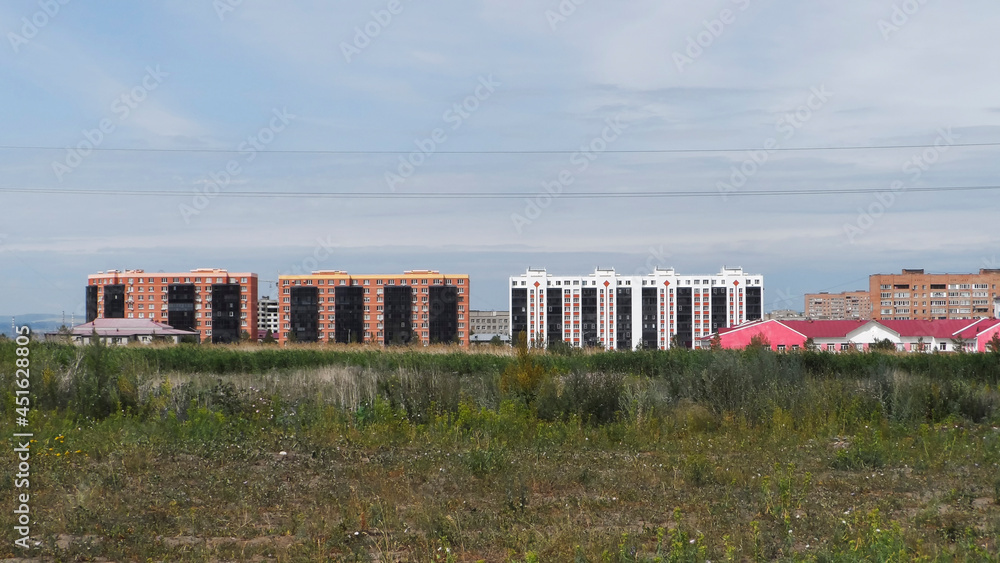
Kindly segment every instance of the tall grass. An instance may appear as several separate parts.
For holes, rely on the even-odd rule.
[[[954,418],[978,423],[998,419],[1000,358],[997,354],[831,354],[820,352],[779,354],[764,350],[728,351],[657,351],[613,352],[566,356],[531,352],[507,354],[446,351],[430,354],[415,350],[391,351],[351,347],[278,349],[266,347],[78,347],[35,342],[32,346],[33,389],[39,407],[68,410],[93,419],[117,412],[147,415],[162,411],[163,383],[169,379],[171,386],[210,388],[222,377],[241,388],[255,387],[291,400],[308,400],[352,410],[380,398],[414,422],[423,423],[436,414],[458,412],[459,404],[466,399],[483,408],[496,409],[504,398],[519,400],[542,420],[578,419],[599,424],[643,415],[664,417],[680,405],[699,405],[715,417],[737,419],[754,426],[771,422],[777,409],[789,416],[796,428],[816,428],[884,420],[895,423],[939,422]],[[14,345],[0,341],[0,372],[7,395],[12,388]],[[198,399],[205,405],[211,404],[210,393]]]

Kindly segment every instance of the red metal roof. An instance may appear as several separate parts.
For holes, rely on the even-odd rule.
[[[882,320],[877,322],[905,337],[931,337],[940,339],[951,338],[957,333],[977,322],[976,320],[960,320],[950,319],[948,320]]]
[[[801,333],[808,338],[842,338],[854,330],[867,324],[873,321],[863,320],[826,320],[820,321],[798,320],[783,320],[778,322],[797,332]]]

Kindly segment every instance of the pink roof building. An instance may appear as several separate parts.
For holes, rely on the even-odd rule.
[[[746,347],[755,337],[766,341],[773,351],[787,351],[805,348],[807,339],[820,350],[835,352],[851,349],[866,350],[876,342],[889,341],[900,351],[956,351],[956,346],[961,344],[967,352],[985,352],[989,341],[1000,332],[1000,319],[962,320],[883,320],[879,321],[847,320],[773,320],[748,323],[719,331],[718,338],[723,348],[738,349]],[[699,348],[708,348],[716,334],[699,341]]]

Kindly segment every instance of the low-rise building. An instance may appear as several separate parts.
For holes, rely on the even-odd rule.
[[[974,320],[933,320],[929,321],[903,320],[864,321],[860,320],[810,320],[804,321],[772,320],[749,323],[723,330],[699,341],[698,348],[710,348],[715,343],[725,349],[741,349],[755,343],[764,343],[774,351],[790,351],[802,349],[810,346],[819,351],[840,352],[851,350],[866,351],[874,344],[888,342],[900,351],[913,352],[950,351],[986,352],[988,344],[994,336],[1000,334],[1000,319],[978,319]]]
[[[96,336],[103,344],[112,345],[125,345],[133,343],[147,344],[159,341],[178,343],[185,340],[189,340],[196,343],[200,341],[200,335],[199,331],[177,329],[166,324],[147,319],[99,318],[87,323],[76,326],[69,330],[68,338],[73,343],[81,345],[89,345]]]
[[[802,313],[797,311],[786,309],[779,310],[775,310],[765,314],[763,320],[769,320],[773,319],[782,320],[805,320],[806,316]]]
[[[485,338],[489,340],[494,336],[501,336],[505,342],[509,340],[510,324],[510,311],[481,310],[471,310],[469,317],[470,327],[473,336],[479,336],[478,340]]]

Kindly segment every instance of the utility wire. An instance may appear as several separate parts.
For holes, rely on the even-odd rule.
[[[769,152],[808,152],[831,151],[872,150],[891,150],[933,148],[939,146],[935,144],[898,144],[889,145],[830,146],[820,147],[778,147],[767,149],[760,147],[728,148],[652,149],[609,149],[597,152],[604,154],[676,154],[699,153],[739,153],[765,150]],[[405,155],[422,151],[418,149],[402,150],[357,150],[289,149],[258,151],[258,154],[278,154],[349,155]],[[229,154],[245,152],[247,150],[216,148],[131,148],[95,147],[89,150],[97,152],[172,153],[210,153]],[[426,154],[457,155],[555,155],[576,154],[582,150],[436,150]],[[18,145],[0,145],[0,150],[21,150],[58,151],[73,150],[68,147]],[[950,148],[1000,147],[1000,141],[986,143],[958,143],[946,145]]]
[[[598,199],[643,198],[655,199],[713,197],[758,197],[815,196],[857,194],[875,194],[887,192],[888,188],[832,188],[828,189],[816,189],[723,191],[719,190],[651,191],[626,190],[620,191],[566,192],[551,194],[547,192],[397,192],[335,192],[223,191],[213,195],[219,197],[329,199],[516,199],[542,196],[566,199]],[[32,188],[21,187],[0,187],[0,193],[22,193],[34,195],[51,194],[94,196],[190,197],[191,191],[169,190]],[[984,191],[1000,190],[1000,185],[987,186],[902,187],[894,192],[926,193],[935,192]]]

